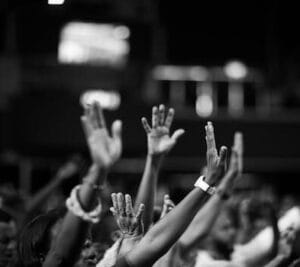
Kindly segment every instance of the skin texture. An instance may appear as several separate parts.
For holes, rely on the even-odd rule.
[[[135,206],[136,210],[141,203],[145,204],[145,209],[143,217],[145,232],[147,231],[152,223],[155,196],[159,171],[163,159],[167,154],[176,144],[180,136],[184,135],[184,130],[182,129],[175,130],[173,134],[170,134],[170,129],[174,118],[175,112],[171,107],[167,112],[164,105],[160,105],[158,109],[155,105],[152,109],[152,128],[144,116],[141,120],[147,136],[147,155],[145,168],[137,195]]]
[[[225,204],[224,196],[229,197],[233,189],[236,180],[241,176],[242,170],[243,141],[241,133],[235,133],[234,138],[234,143],[233,145],[230,164],[237,165],[238,171],[236,172],[228,172],[222,180],[218,188],[218,193],[211,198],[197,214],[185,232],[181,237],[179,241],[183,251],[187,253],[190,250],[195,247],[207,237],[215,223]],[[219,154],[217,152],[214,131],[214,129],[210,121],[205,128],[206,132],[207,158],[207,175],[215,173],[222,174],[226,171],[226,154],[224,161],[220,161],[222,150],[225,155],[227,151],[226,147],[222,147]],[[233,169],[232,165],[229,169]]]
[[[200,189],[199,188],[195,188],[170,212],[147,232],[144,237],[132,244],[132,248],[125,256],[128,262],[135,266],[150,266],[159,258],[166,253],[177,240],[185,230],[197,212],[202,206],[208,198],[208,194]],[[226,173],[227,176],[235,176],[238,172],[238,166],[237,153],[233,150],[229,169]],[[219,170],[215,170],[206,177],[206,182],[210,184],[218,184],[222,177],[222,172]],[[222,166],[224,169],[226,156],[224,148],[222,149],[220,154],[218,166]],[[121,260],[115,265],[119,267],[125,266]],[[207,140],[211,145],[212,141],[212,137]]]
[[[81,119],[86,136],[87,141],[93,163],[80,188],[78,196],[81,206],[85,211],[89,211],[94,208],[97,197],[97,190],[95,190],[93,185],[102,186],[105,181],[108,170],[120,157],[122,149],[121,135],[122,125],[120,121],[115,121],[112,125],[112,135],[109,135],[101,108],[99,104],[95,103],[86,109],[85,114]],[[81,248],[86,238],[87,231],[89,228],[89,224],[69,211],[65,216],[62,223],[61,228],[55,240],[52,241],[51,248],[42,266],[60,266],[66,264],[72,266],[77,259],[77,255],[80,255]]]

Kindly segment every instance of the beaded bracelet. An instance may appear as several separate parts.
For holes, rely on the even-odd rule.
[[[80,203],[78,199],[78,192],[81,186],[79,185],[78,185],[73,188],[70,196],[66,201],[66,205],[68,209],[69,210],[75,215],[81,218],[85,221],[91,222],[95,224],[99,222],[100,220],[100,216],[102,209],[102,207],[100,199],[98,199],[98,204],[96,208],[90,212],[87,212],[83,210]]]

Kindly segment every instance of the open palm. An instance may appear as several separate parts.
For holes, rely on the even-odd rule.
[[[121,136],[122,126],[121,121],[115,121],[112,125],[112,136],[109,135],[100,105],[96,103],[87,109],[85,115],[81,117],[83,127],[85,131],[88,144],[90,152],[93,162],[99,165],[99,166],[108,167],[112,166],[119,158],[121,154],[122,150],[122,143]]]
[[[140,204],[138,211],[135,214],[132,204],[132,200],[130,195],[126,194],[125,196],[121,193],[113,193],[112,196],[113,207],[110,208],[110,212],[111,211],[123,235],[127,237],[135,237],[143,234],[144,229],[143,228],[142,216],[144,209],[144,205]]]
[[[150,126],[146,118],[142,117],[142,123],[147,134],[148,144],[148,153],[151,155],[162,155],[166,153],[171,150],[176,143],[179,137],[184,133],[184,129],[179,129],[174,132],[172,136],[170,136],[170,129],[174,116],[174,109],[169,109],[166,118],[165,115],[165,106],[160,104],[159,109],[155,106],[153,107],[152,112],[152,129]]]

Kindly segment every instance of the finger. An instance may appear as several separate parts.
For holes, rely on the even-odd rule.
[[[81,116],[81,122],[84,133],[86,138],[88,139],[91,134],[93,130],[93,128],[86,116]]]
[[[117,216],[117,213],[114,207],[110,207],[110,211],[113,215],[114,217]]]
[[[238,152],[238,153],[243,154],[243,134],[240,132],[235,132],[234,137],[234,146]]]
[[[162,126],[164,125],[165,119],[165,107],[162,103],[159,107],[159,125]]]
[[[239,172],[242,173],[243,169],[243,137],[242,133],[238,132],[236,132],[234,136],[234,145],[236,152],[237,150],[238,158]]]
[[[93,106],[88,106],[85,110],[85,115],[86,117],[93,129],[98,129],[97,119],[96,119],[94,110],[94,106],[92,105]]]
[[[168,112],[168,114],[165,121],[165,126],[170,129],[170,128],[172,124],[175,113],[175,110],[172,108],[170,108]]]
[[[205,127],[206,131],[206,138],[207,146],[207,150],[210,151],[216,152],[217,151],[216,149],[216,145],[214,132],[214,128],[212,122],[208,121],[210,122],[207,122],[207,126]]]
[[[115,121],[114,121],[111,127],[111,130],[113,139],[118,140],[122,141],[121,140],[122,132],[122,122],[123,121],[117,120]]]
[[[99,128],[106,128],[106,122],[104,117],[102,108],[99,102],[95,102],[94,105],[94,109],[95,115],[97,122]]]
[[[140,222],[142,218],[143,213],[145,208],[144,204],[140,204],[137,212],[136,217],[137,221]]]
[[[84,109],[84,116],[88,117],[90,114],[91,105],[87,105]]]
[[[114,211],[118,214],[120,213],[119,208],[118,202],[117,195],[116,193],[112,193],[111,195]]]
[[[169,210],[171,207],[171,209],[175,207],[175,206],[174,202],[170,199],[169,198],[166,202],[166,204]]]
[[[183,129],[180,129],[176,130],[173,134],[171,138],[174,142],[178,142],[177,141],[181,135],[182,136],[185,132],[185,130]]]
[[[131,215],[132,217],[134,213],[133,209],[131,196],[128,194],[125,195],[126,209],[126,215],[131,217]]]
[[[168,194],[165,194],[164,197],[164,202],[168,202],[166,201],[170,200],[170,198]]]
[[[238,154],[236,150],[235,150],[233,146],[231,153],[230,163],[230,167],[229,167],[231,171],[235,172],[238,171]]]
[[[227,154],[228,150],[226,146],[222,146],[220,149],[219,156],[219,165],[224,166],[226,166],[227,160]]]
[[[147,119],[144,117],[141,119],[142,123],[142,124],[147,134],[151,133],[151,128],[149,124],[148,123]]]
[[[124,195],[122,193],[118,193],[117,197],[118,201],[118,203],[120,214],[124,216],[125,214],[126,216],[125,208],[125,204]]]
[[[154,128],[158,127],[159,121],[158,116],[159,118],[158,114],[158,110],[156,106],[155,105],[152,109],[152,128]]]

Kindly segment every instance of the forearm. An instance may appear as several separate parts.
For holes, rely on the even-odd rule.
[[[107,169],[98,167],[96,164],[92,165],[87,176],[83,179],[83,182],[79,191],[79,200],[81,205],[84,210],[89,211],[94,208],[94,204],[98,195],[93,185],[98,186],[103,186],[106,180],[107,174]]]
[[[136,210],[142,202],[145,206],[145,210],[143,215],[143,219],[145,232],[147,231],[152,222],[153,213],[155,197],[156,190],[157,186],[157,182],[160,165],[162,160],[162,156],[154,156],[148,154],[147,156],[144,173],[143,174],[142,180],[139,187],[135,204]]]
[[[221,182],[217,189],[216,193],[204,206],[197,214],[191,223],[188,228],[181,237],[179,241],[182,247],[183,251],[189,251],[193,246],[197,244],[206,237],[209,233],[221,210],[230,194],[235,176],[232,176],[231,173],[228,173]]]
[[[216,194],[204,205],[202,209],[200,209],[190,224],[187,229],[180,238],[179,241],[183,250],[188,250],[197,244],[202,240],[208,235],[210,231],[223,206],[224,200],[221,199],[219,195]]]
[[[63,220],[62,224],[61,229],[49,253],[43,266],[52,266],[53,257],[57,259],[62,259],[69,264],[73,263],[76,259],[76,255],[79,255],[81,248],[86,236],[86,232],[90,224],[86,222],[79,217],[75,215],[70,211],[68,211]],[[105,181],[106,173],[105,169],[100,169],[96,166],[92,166],[89,171],[88,175],[85,179],[80,188],[78,194],[78,199],[80,203],[82,208],[86,211],[90,211],[95,207],[95,203],[97,196],[97,192],[92,185],[101,185]]]
[[[204,201],[208,198],[208,194],[198,188],[196,188],[186,196],[176,207],[161,220],[151,228],[141,241],[136,248],[131,251],[128,255],[129,261],[135,264],[139,263],[136,265],[145,263],[148,264],[152,264],[160,257],[167,252],[167,251],[176,241],[184,231],[199,209],[203,205]]]
[[[34,211],[44,204],[44,202],[61,184],[62,180],[55,176],[51,181],[34,195],[26,204],[26,211],[28,212],[32,212]]]

